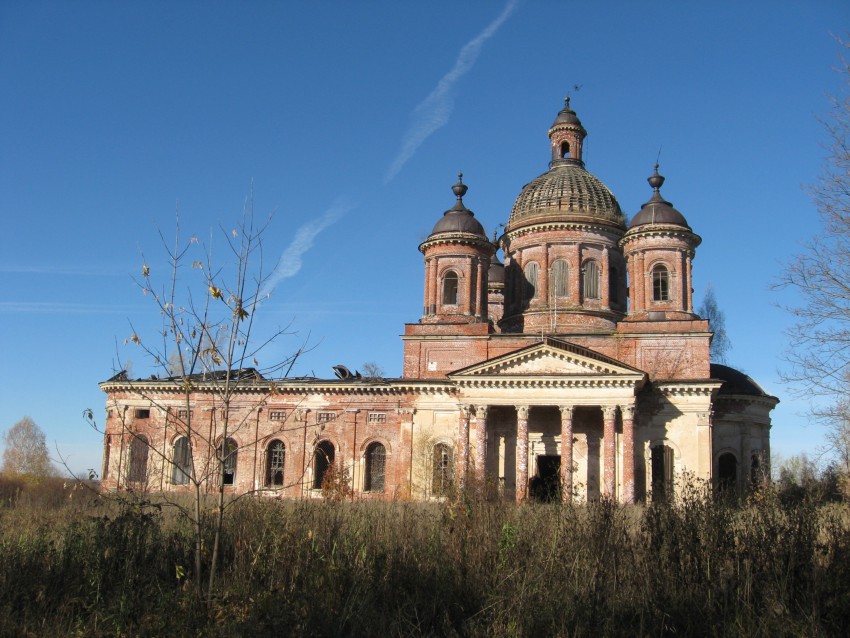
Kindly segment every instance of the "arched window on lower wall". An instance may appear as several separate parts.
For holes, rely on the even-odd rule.
[[[385,487],[385,474],[386,452],[385,446],[380,443],[376,442],[369,445],[365,453],[366,468],[364,480],[364,491],[369,492],[383,492]]]
[[[127,481],[141,483],[146,482],[148,478],[148,457],[150,444],[147,436],[141,434],[133,437],[129,447],[129,464],[127,476]]]
[[[285,444],[279,440],[272,440],[267,447],[266,458],[266,472],[265,485],[268,487],[282,487],[284,483]]]
[[[219,452],[222,464],[222,481],[223,485],[234,485],[237,470],[238,452],[238,445],[234,439],[228,438],[219,448]]]
[[[431,491],[433,496],[446,496],[450,495],[453,489],[453,458],[452,451],[449,445],[445,443],[438,443],[433,448],[432,471],[432,480]]]
[[[175,440],[172,451],[172,483],[176,485],[185,485],[189,483],[190,479],[193,475],[191,449],[189,440],[186,436],[182,436]]]
[[[654,446],[651,450],[651,471],[652,497],[653,501],[665,501],[673,497],[674,457],[674,452],[672,448],[665,445],[661,444]]]
[[[314,460],[313,489],[321,489],[325,478],[328,472],[333,465],[335,457],[335,449],[333,444],[326,440],[321,442],[315,447]]]
[[[718,459],[718,489],[723,492],[734,492],[737,488],[738,460],[732,452],[727,452],[720,455]]]

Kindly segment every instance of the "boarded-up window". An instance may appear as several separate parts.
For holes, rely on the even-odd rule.
[[[587,299],[599,299],[600,295],[599,290],[599,275],[597,263],[593,261],[587,261],[583,268],[583,296]]]
[[[334,421],[337,415],[333,412],[317,412],[317,423],[326,423]]]
[[[131,441],[129,448],[129,453],[128,481],[133,482],[147,482],[148,458],[150,444],[148,438],[144,435],[136,435]]]
[[[368,414],[368,424],[381,424],[386,423],[387,419],[386,413],[378,412],[372,412]]]
[[[565,260],[558,260],[554,262],[552,269],[553,287],[555,297],[567,297],[569,293],[569,266]]]
[[[191,449],[188,437],[180,437],[174,443],[172,453],[172,482],[176,485],[184,485],[188,483],[192,474],[192,462]]]
[[[525,266],[524,271],[523,300],[528,301],[536,297],[538,288],[538,277],[539,269],[537,263],[531,262]]]

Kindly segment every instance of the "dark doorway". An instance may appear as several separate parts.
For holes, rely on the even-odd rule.
[[[561,488],[560,475],[561,457],[558,455],[537,455],[537,472],[531,481],[530,489],[531,497],[540,502],[551,502],[559,500]]]
[[[721,492],[728,493],[736,491],[737,487],[737,460],[734,454],[728,452],[721,455],[718,460],[718,487]]]

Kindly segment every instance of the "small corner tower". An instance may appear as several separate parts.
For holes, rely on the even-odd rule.
[[[692,263],[696,248],[701,242],[701,238],[693,232],[683,215],[661,196],[660,189],[666,179],[658,173],[658,164],[656,164],[654,174],[647,179],[654,192],[651,199],[644,204],[632,220],[626,233],[620,243],[626,259],[630,283],[630,305],[628,321],[694,319],[692,285]]]
[[[419,247],[425,258],[425,282],[424,309],[420,324],[488,323],[488,272],[495,247],[488,239],[482,226],[463,202],[463,197],[469,188],[462,182],[462,173],[458,173],[458,182],[451,187],[457,201],[436,224],[428,238]]]

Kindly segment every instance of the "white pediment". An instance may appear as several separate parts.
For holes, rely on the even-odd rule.
[[[458,380],[486,377],[557,376],[579,376],[583,377],[612,376],[643,377],[643,372],[582,347],[551,339],[542,342],[457,371],[449,376]]]

